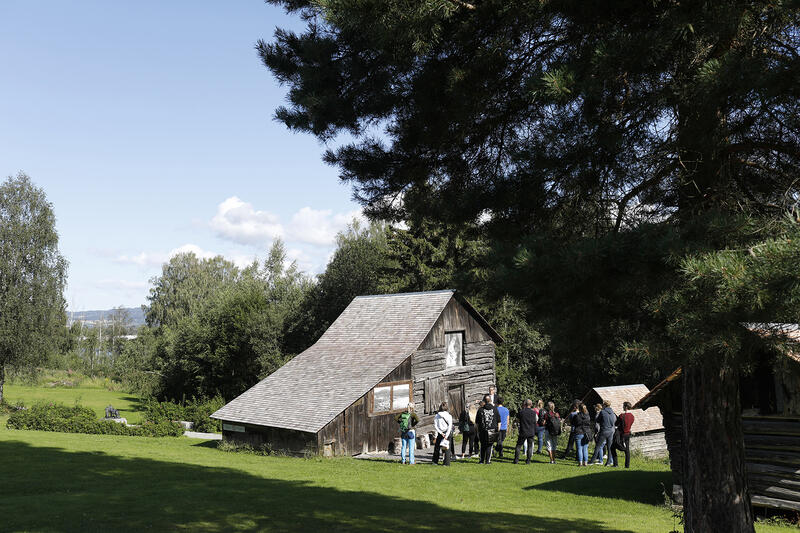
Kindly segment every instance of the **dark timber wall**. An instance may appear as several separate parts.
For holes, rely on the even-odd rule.
[[[394,419],[396,413],[377,415],[373,416],[369,414],[369,396],[371,391],[360,398],[328,424],[318,434],[317,445],[320,453],[336,455],[355,455],[366,452],[387,450],[389,445],[398,434],[398,426]],[[390,374],[383,379],[381,383],[407,380],[411,380],[411,358],[408,358]]]
[[[242,431],[234,431],[226,430],[223,426],[223,440],[246,444],[259,448],[263,446],[289,454],[303,456],[317,454],[317,444],[316,435],[312,433],[286,429],[253,425],[223,421],[223,424],[245,429]]]
[[[448,399],[452,404],[456,395],[462,396],[464,407],[488,393],[489,386],[495,383],[495,345],[487,333],[461,304],[454,298],[448,304],[424,341],[411,358],[411,369],[413,377],[414,400],[417,411],[420,416],[420,427],[425,428],[431,425],[439,403]],[[464,331],[465,342],[464,351],[464,366],[445,368],[445,332]]]

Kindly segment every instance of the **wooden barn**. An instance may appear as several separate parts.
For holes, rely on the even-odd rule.
[[[630,449],[639,451],[643,455],[653,458],[659,458],[667,456],[668,452],[663,423],[661,414],[657,407],[648,411],[638,409],[630,410],[634,417],[634,423],[631,430]],[[609,401],[614,412],[618,415],[623,412],[623,403],[627,401],[634,405],[645,395],[651,391],[643,384],[597,387],[588,392],[582,401],[591,409],[592,405],[606,401]]]
[[[777,359],[765,355],[750,375],[741,378],[740,386],[746,469],[753,506],[800,511],[800,354],[796,351],[788,351]],[[658,409],[662,412],[673,477],[673,500],[682,504],[682,481],[685,477],[682,456],[682,396],[681,377],[682,369],[678,368],[633,406],[638,409]],[[791,337],[798,331],[793,324],[786,336]]]
[[[407,408],[409,401],[414,401],[422,430],[431,425],[438,404],[447,398],[453,413],[460,413],[468,403],[482,397],[495,381],[495,347],[502,339],[466,300],[451,290],[356,297],[315,344],[211,415],[223,423],[223,438],[272,448],[294,454],[351,455],[374,451],[385,451],[399,434],[394,415]]]

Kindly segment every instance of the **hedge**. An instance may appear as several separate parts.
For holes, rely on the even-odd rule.
[[[221,396],[217,396],[210,399],[193,399],[182,405],[171,402],[158,402],[152,399],[146,403],[143,418],[148,421],[155,422],[175,421],[180,420],[188,421],[194,424],[193,430],[200,432],[221,432],[221,421],[211,419],[210,415],[226,403]]]
[[[161,421],[157,422],[147,421],[139,426],[131,426],[106,420],[98,420],[93,410],[79,405],[69,406],[58,403],[39,403],[30,407],[13,412],[9,417],[7,424],[8,429],[18,429],[75,433],[157,437],[180,436],[184,433],[180,425],[169,421]]]

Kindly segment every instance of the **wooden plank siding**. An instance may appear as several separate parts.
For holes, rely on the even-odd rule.
[[[326,445],[332,455],[355,455],[366,452],[383,451],[387,450],[389,445],[398,434],[398,426],[394,419],[395,413],[376,415],[369,415],[369,399],[370,391],[351,405],[329,423],[318,433],[317,444],[320,453],[325,453]],[[411,380],[411,359],[410,357],[383,379],[380,383]]]
[[[411,358],[414,394],[414,400],[420,420],[420,428],[425,431],[432,427],[433,418],[440,402],[446,400],[450,389],[463,386],[465,406],[487,394],[490,386],[495,384],[495,344],[489,335],[473,317],[457,300],[453,299],[447,305],[418,350],[413,353]],[[445,333],[464,331],[464,366],[446,368]]]
[[[223,440],[250,445],[256,448],[266,447],[271,450],[278,450],[284,453],[297,456],[306,456],[318,454],[317,439],[315,433],[280,428],[268,427],[236,422],[231,424],[245,428],[243,432],[223,430]]]

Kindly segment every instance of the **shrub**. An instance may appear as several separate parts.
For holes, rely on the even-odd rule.
[[[97,419],[95,414],[91,409],[77,405],[72,406],[56,403],[38,403],[29,408],[13,412],[9,417],[7,424],[8,429],[18,429],[75,433],[158,437],[182,435],[183,431],[180,425],[168,421],[164,422],[147,422],[139,426],[129,426],[111,421]]]
[[[145,408],[144,419],[151,422],[177,421],[181,420],[193,422],[195,431],[204,432],[221,432],[221,422],[210,418],[211,414],[223,406],[225,402],[220,395],[210,399],[193,399],[183,405],[172,402],[159,402],[152,400],[146,403]]]

